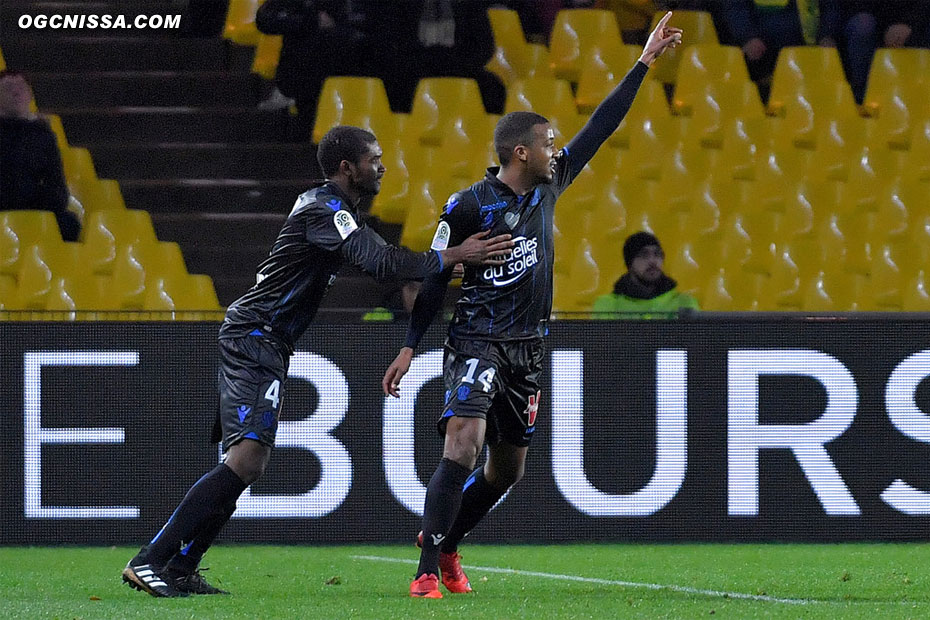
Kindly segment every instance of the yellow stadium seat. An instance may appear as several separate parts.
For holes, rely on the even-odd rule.
[[[153,244],[138,246],[139,250],[137,256],[145,271],[148,278],[159,277],[175,278],[179,280],[185,279],[189,276],[180,247],[176,242],[158,242]]]
[[[114,209],[122,211],[126,210],[125,202],[118,181],[111,179],[102,179],[99,181],[100,197],[100,202],[92,207],[95,209]]]
[[[60,116],[55,114],[48,114],[43,117],[48,121],[49,125],[56,137],[56,141],[60,152],[63,153],[70,148]]]
[[[690,46],[698,44],[719,45],[719,41],[713,21],[709,13],[701,11],[682,11],[675,11],[668,25],[679,28],[684,31],[681,47],[665,51],[660,61],[656,63],[652,70],[657,80],[668,84],[675,83],[677,76],[679,62]],[[654,29],[666,12],[658,12],[654,14],[650,29]]]
[[[57,223],[53,214],[46,211],[23,211],[14,211],[0,212],[0,273],[7,277],[15,278],[21,261],[24,257],[27,248],[34,245],[45,246],[55,246],[63,243]]]
[[[870,267],[868,293],[876,307],[883,310],[903,311],[904,288],[906,285],[906,278],[915,270],[917,266],[910,267],[902,261],[902,257],[893,245],[879,244],[875,246]]]
[[[926,193],[925,189],[916,184],[905,182],[901,179],[897,179],[882,190],[879,196],[875,222],[875,231],[876,237],[886,241],[897,241],[907,237],[911,214],[930,213],[930,199]]]
[[[157,241],[149,213],[141,210],[108,210],[91,213],[82,229],[81,238],[86,247],[85,259],[93,272],[99,274],[109,274],[113,272],[114,261],[117,257],[119,247],[137,243],[143,245],[154,245]]]
[[[866,94],[863,106],[866,112],[872,116],[879,116],[889,100],[888,93],[892,92],[893,87],[907,87],[919,81],[925,81],[930,72],[930,50],[913,48],[882,48],[875,51],[870,69]]]
[[[787,139],[797,147],[811,149],[816,147],[817,130],[825,119],[854,116],[857,112],[851,89],[845,79],[838,52],[835,48],[815,47],[791,47],[781,50],[776,67],[768,105],[770,113],[785,119],[784,133]]]
[[[709,151],[690,141],[681,140],[672,150],[666,151],[663,157],[661,173],[661,180],[663,187],[663,201],[665,208],[675,211],[688,211],[695,191],[699,183],[710,176],[713,165],[713,151]],[[636,153],[636,149],[631,149],[630,154]]]
[[[66,178],[69,183],[95,183],[99,180],[96,172],[90,152],[86,148],[70,147],[69,149],[61,153],[63,166]]]
[[[723,136],[719,158],[715,162],[716,170],[724,176],[739,180],[755,180],[766,145],[771,143],[771,138],[768,132],[770,118],[735,118],[725,120],[723,126]]]
[[[145,270],[138,255],[141,251],[136,244],[129,244],[118,248],[113,266],[113,275],[107,281],[107,292],[118,309],[140,310],[144,308],[145,282]]]
[[[905,283],[902,293],[902,310],[908,312],[930,312],[930,280],[925,269],[920,269],[910,276]]]
[[[826,181],[848,181],[852,162],[855,157],[866,145],[868,128],[866,120],[859,116],[827,118],[817,130],[815,159],[816,165],[810,167],[809,177]]]
[[[728,281],[726,271],[722,268],[720,268],[710,276],[706,278],[700,291],[699,296],[701,303],[703,309],[709,311],[727,311],[742,310],[743,308],[738,307],[738,303],[734,298],[734,293],[730,291],[736,287]]]
[[[911,141],[914,128],[920,121],[930,117],[928,103],[930,99],[930,81],[918,81],[914,83],[897,83],[887,85],[879,97],[880,105],[874,108],[874,132],[879,142],[891,149],[907,150],[911,148]]]
[[[26,249],[18,267],[16,299],[16,307],[23,309],[41,310],[45,308],[48,297],[56,278],[76,276],[81,277],[87,275],[87,268],[81,258],[81,243],[63,243],[52,245],[31,245]]]
[[[484,134],[487,127],[487,115],[483,105],[477,83],[473,79],[462,78],[441,77],[421,79],[417,87],[406,131],[416,132],[422,144],[429,146],[440,146],[446,134],[456,128],[467,133],[473,131]]]
[[[112,296],[118,309],[137,311],[146,309],[146,294],[147,284],[161,278],[186,277],[186,270],[177,244],[171,243],[148,244],[136,242],[118,247],[113,269],[113,274],[108,284],[108,294]]]
[[[0,212],[0,221],[3,227],[7,228],[15,236],[21,246],[49,243],[60,244],[62,240],[55,216],[49,211],[21,210]]]
[[[658,116],[651,118],[646,118],[627,127],[621,124],[620,129],[624,131],[629,149],[602,149],[604,157],[614,156],[618,162],[615,173],[623,177],[656,180],[663,178],[670,161],[677,148],[686,150],[678,153],[683,157],[680,164],[690,167],[697,167],[701,154],[694,152],[688,144],[682,144],[678,119]],[[690,174],[691,170],[685,170],[684,174]]]
[[[0,51],[0,71],[5,70],[7,67],[5,60],[3,56],[2,51]]]
[[[838,222],[845,241],[845,254],[842,266],[847,272],[868,277],[870,272],[874,247],[874,235],[875,217],[874,213],[848,213],[840,215]]]
[[[641,53],[641,48],[633,45],[623,45],[619,40],[599,46],[593,47],[584,61],[581,69],[576,96],[577,109],[584,114],[592,112],[620,81],[635,64]]]
[[[263,0],[230,0],[223,32],[223,37],[240,45],[255,46],[261,34],[257,29],[255,22],[256,13]]]
[[[564,80],[537,77],[518,81],[508,89],[505,105],[505,113],[516,111],[531,111],[540,114],[548,119],[557,133],[557,139],[560,135],[563,143],[572,138],[582,126],[584,119],[578,115],[570,85]]]
[[[443,195],[444,190],[439,188],[436,179],[422,177],[412,181],[411,191],[408,200],[408,207],[401,235],[401,244],[415,251],[425,251],[429,249],[438,222],[441,209],[448,198],[448,194]]]
[[[912,179],[922,181],[930,181],[930,119],[917,124],[915,128],[914,126],[911,146],[910,157],[907,162],[905,175]]]
[[[212,279],[208,275],[194,274],[188,277],[187,299],[185,301],[184,309],[211,311],[223,310],[219,302]]]
[[[456,122],[443,137],[443,142],[434,155],[434,161],[441,162],[451,176],[462,180],[463,187],[484,176],[485,170],[488,166],[496,165],[497,159],[493,147],[492,137],[498,117],[489,115],[481,119],[474,119],[470,122]]]
[[[319,143],[328,130],[338,125],[352,125],[372,131],[378,138],[383,146],[399,135],[399,119],[392,114],[383,82],[377,78],[355,77],[330,77],[325,80],[317,104],[316,118],[312,136],[314,143]]]
[[[756,86],[750,81],[706,83],[699,96],[690,102],[690,118],[689,131],[704,148],[722,149],[727,123],[736,119],[763,119],[765,114]]]
[[[667,124],[671,122],[671,117],[664,91],[661,85],[654,80],[646,80],[642,86],[626,116],[618,128],[608,140],[608,145],[614,148],[630,148],[630,134],[639,128],[663,123]]]
[[[421,146],[415,137],[399,136],[391,140],[382,142],[383,156],[382,161],[386,171],[382,181],[381,191],[374,197],[371,212],[385,222],[397,224],[403,223],[406,216],[411,174],[426,171],[429,158],[427,149]]]
[[[860,152],[854,152],[849,164],[849,171],[846,185],[848,198],[845,205],[845,210],[860,212],[873,212],[877,210],[879,193],[882,187],[903,174],[905,170],[905,154],[900,151],[895,151],[866,144]]]
[[[487,70],[498,76],[504,85],[508,86],[515,81],[529,76],[528,72],[530,50],[518,14],[515,10],[499,8],[490,8],[488,14],[495,42],[495,53],[485,66]]]
[[[276,74],[283,43],[283,36],[279,35],[268,35],[260,34],[256,42],[255,54],[253,60],[251,71],[261,76],[267,80],[273,80]]]
[[[549,54],[551,67],[556,77],[573,82],[578,82],[584,62],[593,46],[619,44],[621,39],[615,16],[609,11],[594,9],[566,9],[559,11],[550,36]]]
[[[867,291],[867,280],[865,276],[844,271],[840,266],[828,264],[813,277],[804,283],[803,310],[817,312],[845,312],[863,310],[867,304],[866,299]]]
[[[46,300],[46,311],[79,311],[80,313],[71,313],[64,318],[71,320],[78,318],[97,318],[93,315],[88,315],[89,312],[98,311],[113,311],[115,307],[110,296],[103,289],[100,282],[82,275],[55,277]]]
[[[742,50],[737,47],[708,44],[690,45],[684,52],[679,65],[673,100],[673,112],[689,117],[692,113],[693,102],[703,97],[707,85],[723,83],[742,83],[750,81]]]
[[[555,78],[549,62],[549,52],[546,46],[539,44],[529,44],[526,49],[525,61],[525,66],[517,70],[517,75],[518,79],[527,79],[536,77],[545,78]]]

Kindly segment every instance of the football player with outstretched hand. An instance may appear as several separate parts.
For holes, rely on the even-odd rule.
[[[440,250],[480,232],[511,235],[514,246],[502,265],[468,266],[446,341],[443,375],[447,397],[437,425],[444,436],[443,456],[427,487],[422,528],[418,540],[421,550],[419,565],[409,591],[412,597],[442,598],[438,577],[451,593],[464,593],[472,590],[457,551],[460,541],[523,475],[528,447],[534,432],[541,395],[539,382],[544,356],[543,339],[552,304],[553,214],[557,199],[621,123],[651,65],[667,49],[681,44],[682,30],[669,26],[670,11],[651,33],[638,62],[593,113],[580,132],[558,151],[554,144],[554,132],[546,118],[531,112],[512,112],[502,117],[494,131],[494,144],[501,166],[489,168],[484,179],[451,196],[443,209],[432,247]],[[398,397],[401,379],[409,369],[414,350],[441,306],[452,272],[450,267],[426,279],[416,301],[404,346],[386,372],[382,384],[385,394]],[[474,470],[477,456],[487,440],[489,457],[482,467]]]

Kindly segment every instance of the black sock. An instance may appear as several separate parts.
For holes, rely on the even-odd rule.
[[[194,535],[194,539],[173,556],[166,566],[167,572],[182,575],[191,574],[197,569],[203,557],[218,535],[234,513],[236,506],[235,500],[227,503],[224,510],[205,523],[201,531]]]
[[[167,523],[149,544],[142,549],[132,561],[133,565],[148,564],[163,567],[181,548],[183,542],[192,541],[197,533],[212,519],[225,511],[228,504],[238,498],[247,486],[226,464],[220,464],[201,478],[188,492]]]
[[[452,553],[456,551],[459,543],[480,521],[494,506],[506,492],[491,485],[485,478],[483,474],[483,467],[479,467],[468,478],[464,485],[462,501],[457,517],[441,546],[441,552],[446,553]]]
[[[438,565],[440,546],[455,519],[461,504],[463,486],[469,475],[469,469],[447,458],[442,458],[428,485],[424,508],[422,549],[416,577],[429,573],[438,575]]]

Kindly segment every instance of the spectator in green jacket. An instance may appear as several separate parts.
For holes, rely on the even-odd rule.
[[[623,249],[624,260],[628,270],[615,284],[613,293],[601,296],[595,302],[593,307],[594,318],[605,319],[615,319],[624,317],[639,318],[677,313],[680,308],[699,309],[697,300],[692,296],[677,290],[677,282],[663,273],[664,254],[659,241],[655,236],[647,232],[637,232],[626,239]]]

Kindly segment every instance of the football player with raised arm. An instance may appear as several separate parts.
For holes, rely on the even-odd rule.
[[[443,209],[432,247],[439,250],[479,232],[511,235],[514,246],[503,265],[467,267],[446,342],[443,375],[447,398],[437,426],[445,438],[442,458],[428,485],[420,537],[421,553],[410,596],[440,599],[439,574],[448,591],[461,594],[472,590],[457,553],[459,543],[523,474],[527,451],[534,431],[540,399],[539,381],[544,357],[543,339],[552,304],[553,214],[557,199],[621,123],[651,65],[668,48],[680,44],[682,31],[668,26],[669,12],[651,33],[638,62],[593,113],[582,129],[559,151],[554,144],[554,133],[546,118],[531,112],[512,112],[502,117],[494,131],[494,144],[501,166],[489,168],[484,179],[451,196]],[[452,271],[448,268],[427,278],[416,300],[405,344],[383,378],[383,391],[395,398],[418,343],[441,306]],[[486,439],[489,455],[484,467],[473,469]]]

